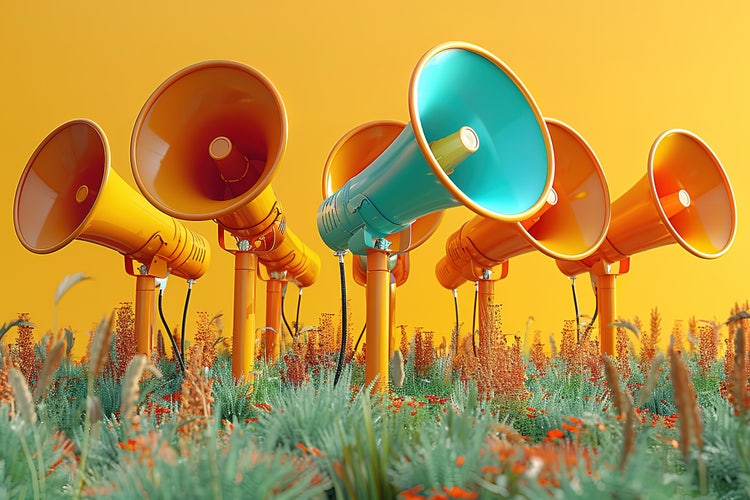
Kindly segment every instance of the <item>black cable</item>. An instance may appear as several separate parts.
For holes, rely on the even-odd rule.
[[[188,289],[186,295],[183,311],[181,330],[181,353],[185,353],[185,342],[186,322],[189,303],[192,289],[193,279],[187,279]]]
[[[575,276],[571,276],[571,287],[573,299],[577,329],[576,328],[577,336],[577,343],[580,342],[580,318],[579,309],[575,284]]]
[[[291,336],[294,341],[295,336],[287,320],[284,309],[284,304],[285,298],[288,282],[285,282],[282,289],[281,308],[281,313],[283,321]]]
[[[300,310],[301,300],[303,289],[304,288],[299,288],[297,303],[296,315],[295,320],[295,335],[298,334],[299,330],[299,320]]]
[[[182,373],[185,371],[184,363],[183,359],[176,342],[170,329],[165,319],[162,306],[163,288],[160,288],[158,299],[158,309],[161,320],[164,327],[172,345],[174,357],[177,359]]]
[[[366,330],[367,323],[366,325],[366,322],[363,326],[363,327],[355,345],[353,349],[354,352],[356,352],[359,344]]]
[[[476,317],[478,297],[478,282],[475,282],[475,288],[474,303],[472,321],[472,328],[471,333],[472,339],[473,353],[475,357],[477,357],[477,353],[475,337]]]
[[[342,331],[340,352],[335,375],[334,378],[334,387],[336,386],[340,377],[342,371],[345,354],[347,333],[347,321],[348,323],[346,300],[346,282],[345,277],[344,252],[336,252],[336,254],[339,258],[340,282],[342,309]]]

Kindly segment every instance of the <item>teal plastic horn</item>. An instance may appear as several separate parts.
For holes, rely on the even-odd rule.
[[[362,255],[380,239],[403,230],[419,217],[438,211],[462,205],[485,217],[511,222],[527,219],[542,207],[554,177],[554,163],[550,136],[542,115],[533,99],[522,83],[503,62],[482,48],[462,42],[451,42],[436,46],[421,58],[412,74],[409,89],[409,123],[381,154],[322,202],[317,214],[318,230],[326,245],[333,250],[347,250]],[[330,154],[327,163],[348,161],[342,155],[356,159],[366,155],[354,154],[346,143],[351,133],[338,142]],[[457,136],[468,152],[460,155],[441,147]]]

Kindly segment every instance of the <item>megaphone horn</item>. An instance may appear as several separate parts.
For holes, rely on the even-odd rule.
[[[131,140],[131,163],[136,184],[151,203],[165,213],[185,220],[213,220],[239,240],[247,240],[260,261],[272,271],[285,271],[302,286],[311,285],[318,277],[320,265],[318,257],[289,230],[284,219],[283,211],[270,185],[284,152],[287,136],[287,121],[285,107],[277,90],[265,76],[253,68],[234,61],[205,61],[182,69],[163,82],[146,101],[136,120]]]
[[[706,143],[692,132],[680,129],[671,129],[658,136],[650,150],[646,174],[630,189],[612,204],[612,220],[605,240],[594,254],[578,261],[558,261],[558,267],[569,276],[588,271],[598,262],[612,264],[640,252],[676,242],[693,255],[706,259],[718,258],[729,250],[736,234],[736,205],[731,184],[718,158]]]
[[[51,132],[33,153],[22,174],[16,192],[14,203],[14,225],[19,241],[30,251],[41,254],[51,253],[62,248],[74,240],[88,241],[113,249],[128,258],[145,264],[155,276],[164,277],[167,272],[188,279],[197,279],[206,272],[210,256],[209,245],[203,237],[191,231],[172,218],[156,210],[110,168],[110,153],[107,139],[102,129],[92,121],[80,119],[64,123]]]
[[[419,217],[448,208],[463,205],[481,215],[502,220],[514,221],[526,218],[540,208],[551,185],[554,171],[549,134],[537,106],[519,79],[495,56],[476,46],[458,41],[439,45],[424,55],[413,72],[409,89],[409,106],[410,122],[379,156],[324,201],[318,211],[318,230],[327,246],[335,250],[348,250],[361,254],[378,239],[400,232]]]
[[[441,286],[453,290],[467,280],[476,281],[482,279],[484,270],[490,269],[511,258],[536,249],[555,259],[573,260],[583,258],[594,252],[605,238],[610,221],[610,203],[609,192],[603,170],[594,152],[587,143],[574,129],[557,120],[547,119],[546,123],[552,139],[556,169],[556,174],[545,204],[537,213],[522,221],[509,223],[477,216],[468,221],[446,240],[446,254],[436,265],[436,274]]]

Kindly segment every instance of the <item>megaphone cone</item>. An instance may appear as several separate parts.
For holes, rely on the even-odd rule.
[[[602,168],[594,152],[582,137],[573,129],[560,121],[547,119],[546,123],[552,139],[556,169],[553,186],[547,199],[547,203],[538,213],[527,219],[519,222],[504,222],[477,216],[467,222],[447,239],[446,254],[436,265],[436,274],[441,286],[453,290],[467,280],[476,281],[482,278],[483,270],[488,270],[511,258],[536,249],[553,258],[567,260],[584,258],[594,252],[605,238],[610,220],[610,201],[608,188]]]
[[[567,275],[572,276],[589,271],[597,262],[614,263],[640,252],[675,242],[694,255],[707,259],[718,258],[730,248],[736,233],[736,206],[732,188],[719,159],[706,143],[693,133],[679,129],[672,129],[661,134],[652,145],[648,159],[647,172],[634,186],[612,204],[612,220],[605,240],[594,254],[578,261],[558,261],[557,266]]]
[[[146,266],[153,275],[163,277],[167,272],[188,279],[197,279],[206,272],[210,257],[210,247],[203,237],[187,229],[179,222],[155,209],[110,168],[110,153],[107,139],[100,127],[91,121],[79,119],[66,122],[51,132],[37,148],[26,165],[17,187],[14,204],[14,225],[19,240],[30,251],[42,254],[54,252],[76,239],[102,245]]]
[[[360,255],[378,239],[400,232],[419,217],[448,208],[463,205],[481,215],[502,220],[523,220],[540,208],[551,185],[554,171],[549,134],[537,106],[519,79],[497,58],[483,49],[469,44],[454,42],[439,45],[424,55],[413,72],[409,90],[410,123],[396,136],[384,151],[324,201],[318,211],[318,229],[326,245],[335,250],[349,250]]]
[[[375,121],[358,126],[343,136],[334,147],[328,157],[323,173],[323,198],[331,196],[352,178],[361,172],[381,154],[398,136],[405,129],[405,124],[393,121]],[[394,234],[385,237],[390,242],[389,250],[395,252],[405,252],[413,250],[424,243],[437,230],[443,215],[442,210],[419,217],[405,228]],[[355,269],[355,280],[358,275]],[[356,264],[357,258],[352,261]]]
[[[287,117],[281,96],[269,80],[254,68],[232,61],[207,61],[187,67],[171,76],[156,89],[144,105],[136,120],[131,141],[131,163],[136,183],[149,201],[162,211],[177,218],[189,220],[216,220],[219,226],[239,240],[248,240],[261,263],[273,271],[288,271],[290,277],[303,286],[311,285],[319,275],[320,259],[287,228],[282,209],[270,185],[284,152],[287,135]]]

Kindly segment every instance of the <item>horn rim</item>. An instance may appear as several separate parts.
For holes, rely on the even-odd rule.
[[[27,162],[17,185],[14,201],[14,229],[19,240],[26,249],[36,254],[47,254],[52,253],[68,245],[84,232],[95,211],[101,197],[101,193],[109,178],[111,167],[111,157],[109,141],[103,129],[94,121],[82,118],[78,118],[63,122],[50,132],[38,145]],[[100,180],[95,199],[84,218],[69,235],[53,245],[42,247],[31,244],[23,233],[23,224],[21,220],[21,206],[23,193],[28,177],[33,170],[34,164],[45,148],[63,132],[77,125],[82,125],[94,131],[100,139],[103,155]]]
[[[542,114],[533,97],[521,80],[506,64],[493,54],[481,47],[470,43],[458,41],[451,41],[436,45],[422,56],[412,72],[408,92],[408,108],[411,124],[417,144],[428,165],[434,174],[450,193],[466,207],[478,214],[490,218],[507,222],[514,222],[528,218],[538,211],[545,203],[545,197],[552,185],[554,177],[554,161],[553,146]],[[440,53],[452,49],[457,49],[469,51],[487,59],[501,70],[514,84],[523,95],[537,122],[547,151],[547,166],[550,173],[547,177],[541,196],[533,205],[523,212],[515,213],[510,215],[489,210],[476,202],[455,185],[436,160],[432,152],[419,116],[418,101],[418,85],[421,74],[429,62]]]
[[[288,117],[282,97],[269,78],[257,69],[237,61],[216,59],[198,62],[185,67],[175,72],[161,83],[149,96],[142,107],[135,121],[131,135],[130,148],[130,157],[133,176],[139,189],[148,200],[161,211],[171,216],[185,220],[200,220],[217,219],[235,212],[245,206],[263,192],[270,184],[283,158],[288,138]],[[198,214],[177,208],[164,202],[157,194],[153,193],[141,175],[137,160],[138,140],[148,115],[158,100],[173,85],[183,78],[196,72],[217,68],[227,68],[245,72],[263,85],[272,97],[279,114],[279,145],[276,151],[274,164],[268,168],[267,174],[251,188],[240,196],[226,201],[223,207],[219,208],[208,214],[204,212]]]
[[[736,236],[737,226],[737,213],[736,200],[733,189],[725,170],[719,158],[707,143],[696,134],[688,130],[679,128],[672,128],[661,133],[654,141],[649,152],[646,175],[648,180],[649,192],[655,202],[657,214],[669,233],[682,247],[695,256],[706,259],[713,259],[724,255],[731,247]],[[702,149],[713,162],[717,173],[723,184],[727,197],[731,214],[731,227],[730,232],[723,246],[715,252],[705,252],[697,248],[685,239],[669,219],[661,203],[656,183],[656,171],[658,167],[656,160],[657,153],[667,137],[674,134],[683,136],[691,140]]]

